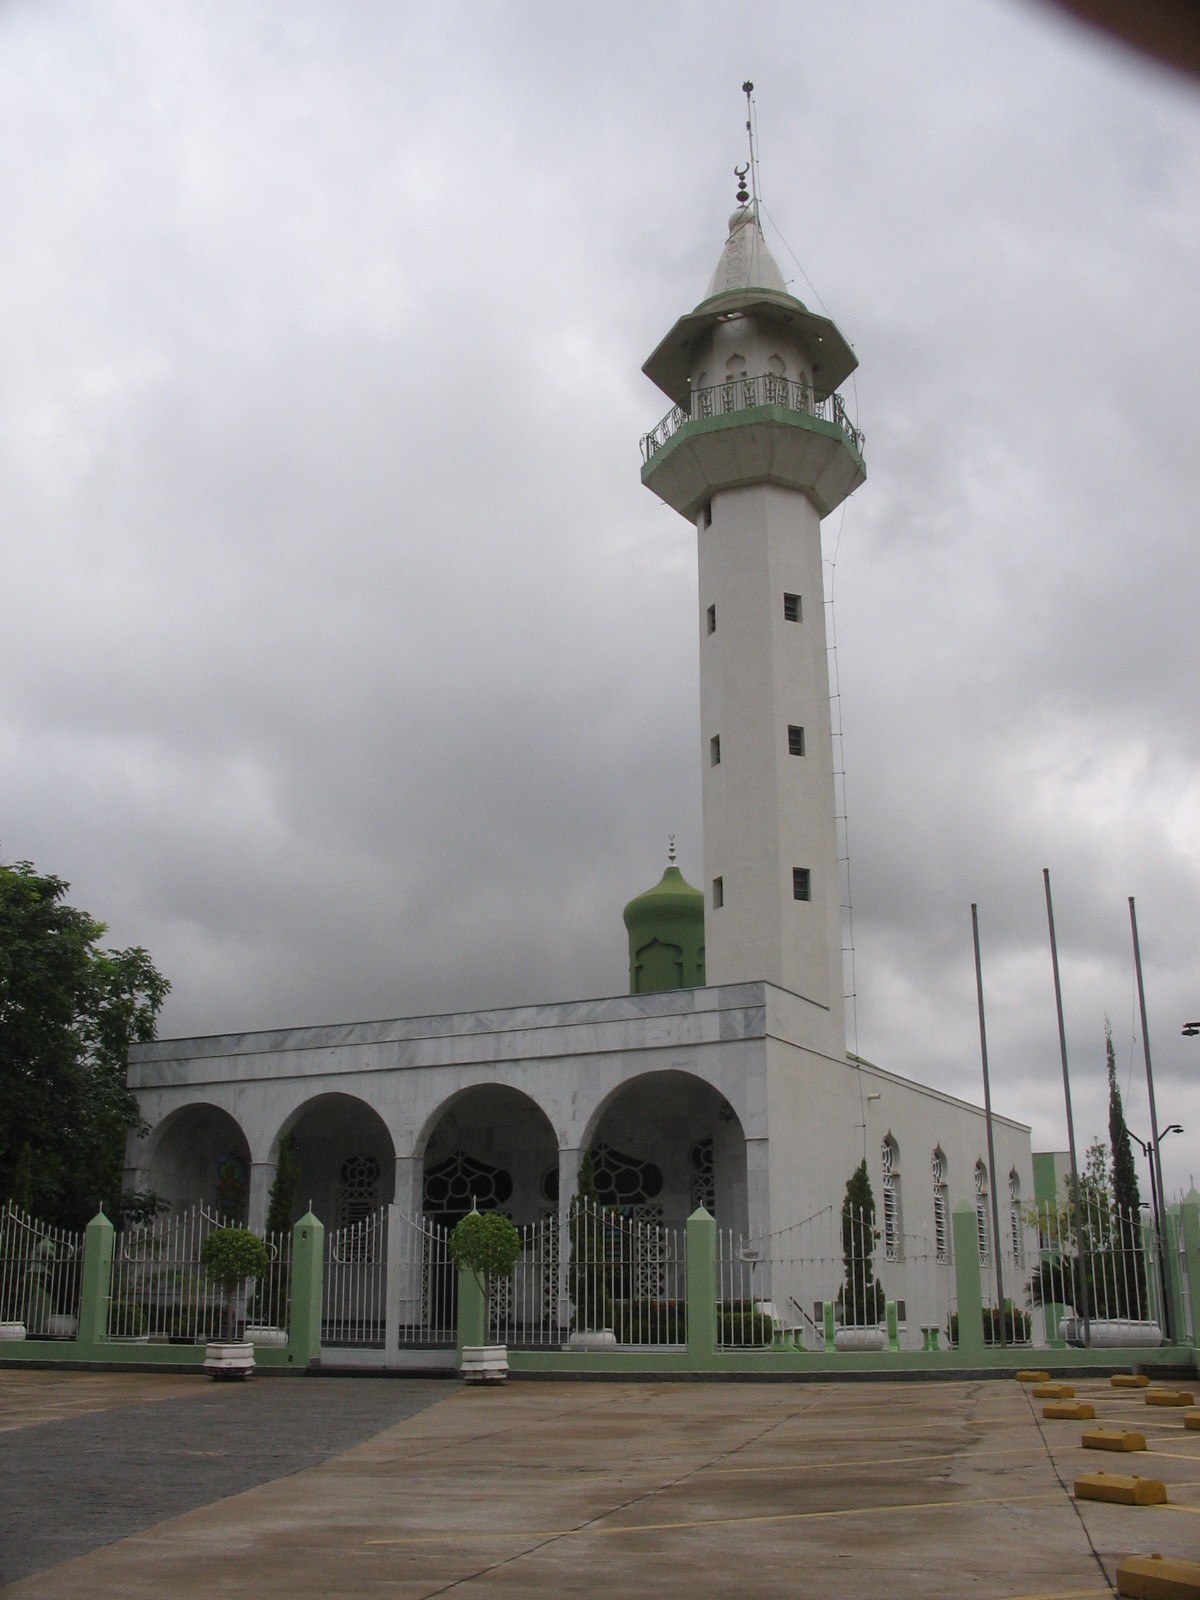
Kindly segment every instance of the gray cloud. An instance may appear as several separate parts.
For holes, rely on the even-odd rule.
[[[0,116],[5,248],[0,460],[6,548],[0,851],[62,873],[118,942],[144,942],[174,983],[164,1031],[196,1032],[614,992],[626,982],[621,905],[657,876],[671,829],[693,880],[700,875],[692,535],[638,485],[637,438],[667,407],[638,371],[657,339],[701,294],[720,247],[742,145],[741,76],[755,76],[771,242],[797,293],[835,315],[862,360],[852,393],[868,436],[869,482],[830,525],[853,868],[858,1047],[880,1063],[975,1097],[979,1064],[968,906],[980,903],[997,1105],[1032,1121],[1040,1146],[1064,1141],[1040,869],[1053,869],[1081,1141],[1104,1130],[1102,1017],[1111,1014],[1134,1128],[1146,1126],[1125,897],[1138,896],[1161,1115],[1190,1129],[1164,1146],[1173,1188],[1191,1181],[1200,1115],[1196,1046],[1177,1031],[1197,1010],[1196,546],[1200,96],[1036,7],[985,0],[758,8],[752,29],[717,6],[480,7],[43,4],[0,12],[0,44],[16,70]]]

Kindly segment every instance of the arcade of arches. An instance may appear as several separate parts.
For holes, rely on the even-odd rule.
[[[725,1226],[746,1227],[746,1140],[735,1112],[713,1086],[683,1071],[642,1074],[617,1089],[595,1114],[586,1135],[596,1196],[603,1203],[649,1219],[679,1224],[701,1204]],[[561,1212],[575,1189],[582,1150],[562,1150],[546,1113],[527,1095],[504,1085],[482,1084],[461,1092],[444,1105],[428,1125],[409,1193],[427,1217],[450,1225],[471,1209],[499,1209],[522,1225]],[[354,1224],[394,1199],[405,1205],[404,1186],[397,1194],[397,1153],[385,1122],[363,1099],[332,1092],[308,1102],[287,1119],[276,1143],[292,1136],[298,1158],[295,1216],[310,1208],[331,1228]],[[245,1217],[250,1209],[250,1151],[237,1121],[213,1105],[198,1105],[175,1112],[154,1132],[145,1169],[147,1185],[177,1206],[199,1200],[223,1214]]]

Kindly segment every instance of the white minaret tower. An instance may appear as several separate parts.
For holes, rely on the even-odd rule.
[[[728,238],[704,300],[662,340],[643,368],[676,408],[644,440],[643,481],[667,504],[696,524],[698,541],[706,972],[710,985],[765,980],[812,1003],[814,1033],[829,1054],[845,1054],[843,948],[820,522],[866,478],[860,439],[835,391],[858,363],[834,322],[812,313],[789,292],[764,240],[743,169]]]

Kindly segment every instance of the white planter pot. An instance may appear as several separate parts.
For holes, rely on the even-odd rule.
[[[78,1321],[76,1316],[63,1314],[49,1316],[46,1321],[46,1333],[52,1337],[71,1339],[77,1337]]]
[[[216,1380],[240,1380],[249,1376],[254,1366],[253,1344],[246,1342],[226,1342],[210,1341],[206,1347],[206,1357],[202,1367]]]
[[[19,1321],[0,1322],[0,1341],[17,1341],[26,1339],[26,1328],[24,1323]]]
[[[286,1346],[288,1339],[287,1331],[276,1327],[249,1325],[245,1329],[245,1339],[256,1346],[269,1347],[281,1347]]]
[[[1155,1321],[1115,1318],[1092,1318],[1089,1325],[1089,1347],[1094,1349],[1117,1348],[1158,1348],[1163,1342],[1162,1330]],[[1060,1324],[1062,1338],[1070,1345],[1082,1348],[1084,1341],[1084,1320],[1077,1316],[1064,1316]]]
[[[887,1333],[883,1327],[844,1327],[836,1330],[834,1337],[835,1350],[844,1351],[883,1351],[887,1344]]]
[[[504,1345],[463,1346],[459,1370],[460,1375],[466,1383],[505,1383],[508,1375],[507,1349]]]
[[[615,1348],[616,1336],[612,1330],[581,1330],[570,1334],[565,1349],[601,1350]]]

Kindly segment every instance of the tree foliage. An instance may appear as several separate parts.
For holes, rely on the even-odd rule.
[[[872,1256],[877,1237],[874,1226],[876,1210],[865,1157],[848,1181],[841,1214],[844,1269],[845,1276],[837,1301],[845,1326],[874,1326],[884,1314],[885,1300],[883,1287],[874,1277]]]
[[[507,1276],[513,1272],[521,1250],[520,1234],[512,1222],[500,1212],[481,1213],[473,1211],[458,1222],[450,1236],[448,1247],[451,1258],[457,1267],[473,1272],[487,1296],[494,1281]]]
[[[231,1342],[236,1336],[236,1296],[243,1283],[251,1278],[260,1279],[267,1275],[269,1268],[269,1256],[263,1241],[247,1229],[240,1227],[217,1227],[206,1236],[201,1246],[200,1258],[205,1274],[221,1289],[224,1299],[224,1337]]]
[[[25,1191],[29,1209],[46,1221],[72,1227],[82,1226],[102,1203],[119,1213],[125,1136],[139,1121],[136,1103],[125,1082],[128,1045],[154,1038],[157,1015],[170,987],[140,946],[118,951],[99,946],[106,926],[64,901],[69,885],[55,876],[39,874],[28,861],[0,867],[0,1193],[15,1197],[18,1186]]]
[[[1138,1182],[1117,1077],[1111,1026],[1105,1021],[1106,1068],[1108,1077],[1110,1146],[1097,1139],[1088,1148],[1079,1181],[1079,1214],[1070,1195],[1048,1216],[1037,1217],[1042,1234],[1043,1256],[1028,1285],[1033,1304],[1066,1303],[1095,1317],[1144,1319],[1150,1312]]]

